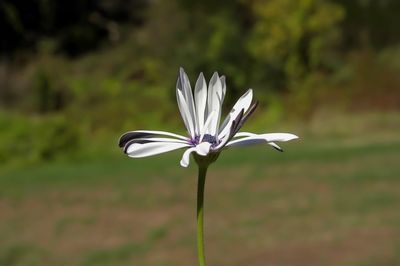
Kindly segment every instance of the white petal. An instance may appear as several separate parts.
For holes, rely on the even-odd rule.
[[[163,153],[182,148],[190,146],[189,144],[178,143],[162,142],[149,142],[151,143],[146,143],[142,144],[136,143],[132,144],[127,147],[126,152],[128,156],[134,158],[138,158],[150,156]]]
[[[229,142],[226,146],[243,146],[262,143],[268,142],[281,141],[287,141],[299,138],[296,135],[288,133],[269,133],[267,134],[263,134],[246,137],[240,139],[236,139]]]
[[[241,111],[234,117],[231,118],[229,122],[229,129],[225,135],[220,134],[219,138],[220,142],[215,149],[218,149],[216,150],[223,148],[232,137],[231,134],[235,134],[233,133],[235,132],[231,133],[233,123],[235,120],[237,124],[238,123],[243,115],[242,111]]]
[[[204,142],[200,143],[200,144],[196,146],[196,150],[197,154],[202,155],[200,156],[204,156],[208,155],[209,152],[211,147],[211,143],[205,142]]]
[[[256,135],[258,134],[247,132],[239,132],[235,134],[234,138],[243,137],[257,136]]]
[[[211,122],[216,114],[215,110],[214,112],[213,110],[209,115],[206,122],[205,123],[203,129],[202,127],[202,131],[200,131],[200,135],[199,142],[202,142],[204,136],[211,123]]]
[[[202,142],[204,143],[201,143],[195,147],[190,148],[185,151],[180,162],[181,166],[183,167],[187,167],[189,164],[190,159],[190,155],[191,153],[196,151],[198,155],[205,156],[209,153],[211,145],[211,144],[207,142]]]
[[[220,79],[222,86],[222,103],[224,99],[226,94],[226,81],[225,76],[221,76]]]
[[[195,133],[194,121],[193,120],[187,104],[181,91],[177,89],[178,106],[180,110],[181,114],[182,117],[186,127],[191,137],[194,138],[196,134]]]
[[[134,139],[135,141],[137,140],[139,144],[141,142],[139,141],[148,142],[161,142],[178,143],[187,144],[189,143],[188,140],[184,140],[169,138],[162,138],[158,137],[154,138],[150,137],[146,137],[144,138],[140,138]]]
[[[209,128],[210,129],[209,134],[215,136],[217,140],[218,138],[218,134],[220,122],[221,117],[222,105],[222,100],[220,95],[217,95],[218,104],[219,108],[213,112],[215,112],[215,113],[214,117],[211,120]]]
[[[226,147],[241,146],[245,146],[259,144],[268,142],[265,139],[261,138],[255,138],[251,137],[249,138],[244,138],[231,141],[227,143]]]
[[[283,150],[280,146],[273,142],[269,142],[268,144],[275,148],[277,150],[283,152]]]
[[[238,101],[237,101],[228,115],[222,124],[218,135],[220,139],[227,135],[228,134],[231,127],[233,121],[241,111],[243,109],[245,114],[247,110],[248,110],[250,106],[252,101],[253,95],[252,89],[249,89],[245,94],[240,97]]]
[[[180,165],[183,167],[188,167],[190,158],[190,154],[194,151],[195,151],[195,147],[194,147],[187,149],[183,154],[182,159],[181,157]]]
[[[206,134],[209,134],[215,136],[217,132],[220,118],[222,101],[222,84],[217,72],[215,72],[211,78],[208,90],[208,103],[207,107],[208,113],[215,111],[216,113],[215,117],[212,120],[209,127],[206,131]]]
[[[298,136],[290,133],[268,133],[266,134],[262,134],[258,135],[260,136],[269,142],[276,141],[288,141],[300,138]]]
[[[137,131],[130,131],[125,133],[120,137],[119,141],[119,145],[120,147],[124,147],[127,142],[133,139],[142,138],[146,137],[146,138],[150,137],[163,136],[168,136],[183,140],[188,141],[188,138],[180,135],[168,132],[162,131],[141,130],[135,130]]]
[[[203,73],[200,73],[195,86],[195,98],[196,110],[197,118],[199,133],[201,132],[204,126],[205,118],[206,117],[207,117],[206,111],[207,97],[207,86]]]
[[[198,134],[197,120],[193,95],[191,87],[190,82],[187,75],[183,69],[184,68],[180,68],[180,74],[179,76],[177,89],[180,89],[183,94],[186,103],[188,108],[191,120],[193,124],[194,131]]]

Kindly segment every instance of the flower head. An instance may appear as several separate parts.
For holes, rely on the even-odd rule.
[[[259,103],[253,101],[253,92],[251,88],[237,101],[230,112],[220,125],[222,105],[226,92],[225,76],[220,76],[215,71],[207,87],[205,79],[202,73],[198,77],[193,93],[188,77],[181,67],[177,83],[176,91],[178,106],[184,123],[188,132],[188,136],[184,136],[168,132],[147,130],[139,130],[127,132],[120,137],[119,141],[119,145],[129,157],[136,158],[145,157],[185,148],[180,164],[184,167],[188,166],[191,152],[197,154],[196,159],[198,163],[204,162],[209,164],[217,158],[222,149],[232,147],[263,143],[267,143],[281,152],[283,150],[274,142],[292,140],[298,138],[296,135],[288,133],[275,133],[257,134],[246,132],[238,132],[243,125],[256,108]]]

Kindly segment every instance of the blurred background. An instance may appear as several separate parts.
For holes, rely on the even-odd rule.
[[[400,0],[224,0],[220,1],[158,0],[76,0],[66,1],[44,0],[0,0],[0,194],[0,266],[71,265],[158,265],[163,266],[196,265],[195,226],[196,166],[184,169],[179,166],[181,151],[146,159],[129,160],[117,147],[117,140],[123,132],[136,129],[164,130],[185,134],[175,99],[175,87],[179,66],[184,67],[193,84],[201,71],[209,79],[215,70],[226,76],[228,89],[224,107],[227,113],[235,100],[250,87],[261,104],[244,129],[259,132],[290,132],[300,135],[300,141],[283,144],[284,153],[279,153],[265,146],[226,151],[211,168],[206,185],[205,227],[207,256],[210,265],[320,265],[391,266],[400,265],[400,18]]]

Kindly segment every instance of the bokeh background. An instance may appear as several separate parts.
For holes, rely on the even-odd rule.
[[[125,131],[137,129],[168,130],[184,134],[184,128],[175,103],[175,85],[179,67],[184,67],[193,83],[202,70],[208,79],[214,71],[226,75],[228,88],[224,108],[227,113],[234,101],[251,86],[261,104],[244,129],[259,132],[292,132],[302,137],[300,141],[283,144],[284,154],[265,146],[225,151],[210,169],[206,185],[205,228],[207,258],[210,265],[385,266],[400,266],[400,0],[223,0],[219,1],[159,0],[76,0],[66,1],[44,0],[0,0],[0,266],[79,265],[158,265],[163,266],[196,265],[195,226],[196,166],[184,169],[179,166],[181,151],[147,159],[133,160],[124,156],[117,146],[118,137]]]

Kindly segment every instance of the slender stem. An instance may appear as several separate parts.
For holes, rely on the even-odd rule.
[[[204,194],[204,190],[207,168],[207,166],[203,166],[199,165],[198,179],[197,194],[197,242],[198,258],[199,266],[205,266],[204,240],[203,227],[203,210]]]

